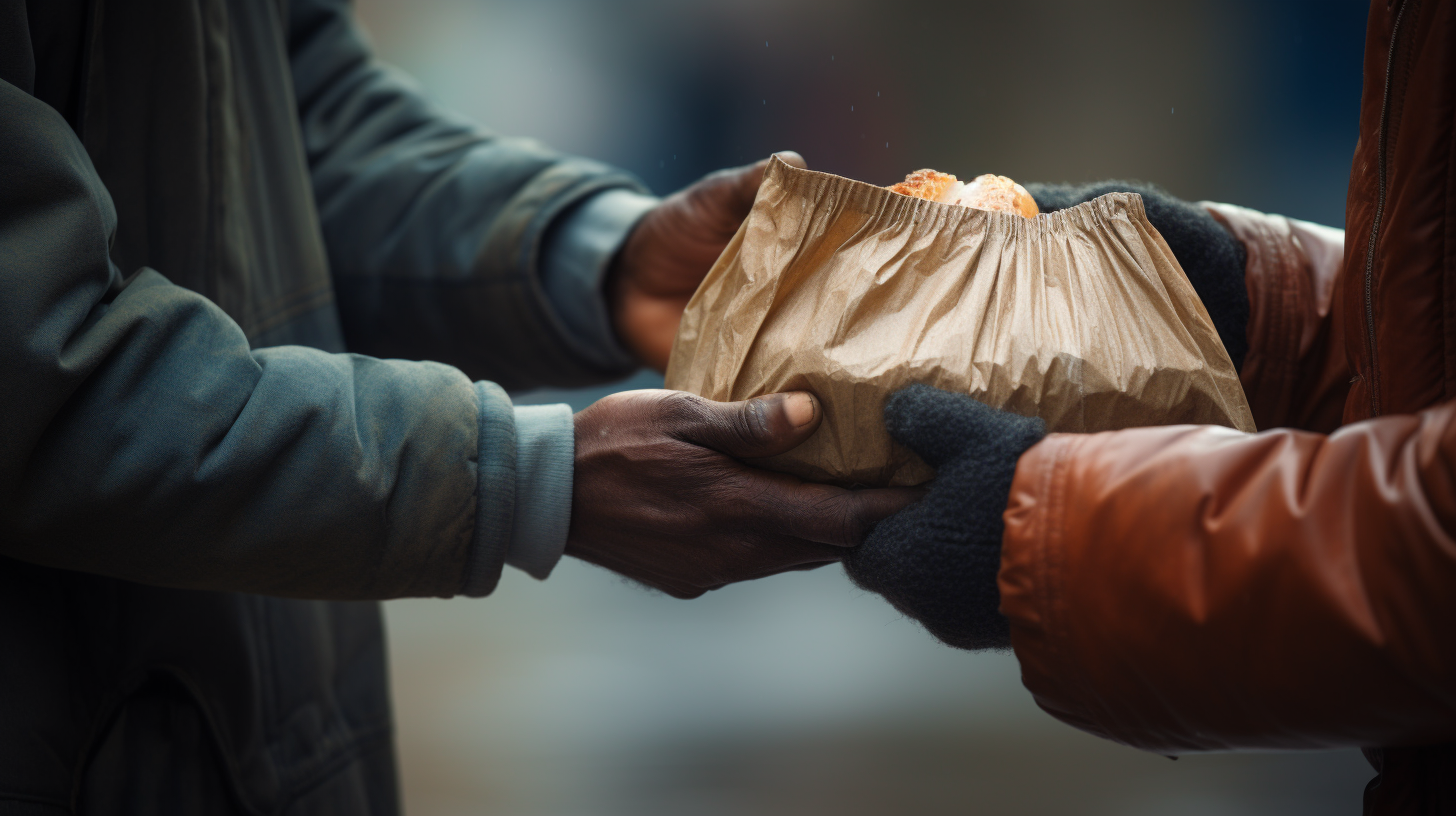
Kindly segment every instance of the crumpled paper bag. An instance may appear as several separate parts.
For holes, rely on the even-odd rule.
[[[1237,374],[1202,304],[1166,243],[1145,216],[1140,195],[1119,192],[1032,219],[906,197],[866,183],[798,168],[773,160],[750,214],[686,307],[667,369],[666,386],[724,402],[787,390],[809,390],[820,399],[825,419],[815,435],[799,448],[760,463],[810,480],[876,486],[922,484],[934,475],[930,467],[886,434],[882,413],[887,396],[907,384],[921,383],[968,394],[994,407],[1043,418],[1051,431],[1083,432],[1180,423],[1220,424],[1251,432],[1255,426]]]

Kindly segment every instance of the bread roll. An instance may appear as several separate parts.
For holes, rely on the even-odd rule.
[[[903,181],[888,188],[894,192],[909,196],[931,200],[942,200],[941,197],[964,185],[954,175],[942,173],[931,169],[922,169],[907,175]]]
[[[922,169],[909,174],[904,181],[889,187],[893,192],[939,202],[987,210],[1015,213],[1027,218],[1035,217],[1039,212],[1037,205],[1026,189],[1007,177],[991,174],[980,175],[968,184],[959,181],[956,176],[929,169]]]

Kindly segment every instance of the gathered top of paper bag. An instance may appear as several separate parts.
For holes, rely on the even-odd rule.
[[[1052,431],[1084,432],[1180,423],[1219,424],[1252,432],[1254,423],[1238,377],[1200,301],[1164,240],[1148,221],[1138,194],[1113,193],[1071,208],[1030,218],[910,197],[862,182],[793,167],[775,159],[767,172],[751,213],[686,307],[668,366],[666,385],[717,400],[739,400],[778,391],[807,389],[821,400],[824,423],[805,445],[763,463],[808,479],[842,484],[915,485],[932,478],[930,467],[887,435],[881,414],[888,395],[907,384],[922,383],[968,394],[994,407],[1044,418]]]

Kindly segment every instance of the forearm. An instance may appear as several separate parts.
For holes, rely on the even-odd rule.
[[[6,424],[0,447],[0,553],[17,559],[162,585],[322,598],[367,598],[488,593],[515,541],[539,534],[514,515],[521,474],[515,414],[503,392],[442,365],[333,355],[296,346],[252,351],[238,326],[209,301],[147,270],[125,281],[106,256],[115,217],[108,197],[75,136],[55,112],[8,84],[0,83],[0,167],[7,182],[0,198],[0,413]],[[556,498],[557,507],[570,500],[569,479]],[[569,416],[555,432],[569,436]]]
[[[629,175],[600,164],[559,154],[529,140],[502,138],[438,111],[407,79],[375,62],[343,0],[300,0],[291,5],[291,58],[302,134],[349,348],[379,356],[440,360],[459,367],[472,377],[494,379],[509,388],[589,383],[624,376],[637,361],[599,353],[593,344],[580,341],[574,314],[562,311],[544,277],[550,237],[589,199],[610,190],[641,191],[640,183]],[[604,267],[634,219],[628,219],[598,265]]]
[[[1045,709],[1082,729],[1161,753],[1244,748],[1306,748],[1427,742],[1456,736],[1456,634],[1445,624],[1456,612],[1449,588],[1456,579],[1452,461],[1456,456],[1456,409],[1449,405],[1425,413],[1359,423],[1329,437],[1287,430],[1248,436],[1224,429],[1183,427],[1141,429],[1086,436],[1055,435],[1021,457],[1005,519],[1000,591],[1025,683]]]
[[[7,417],[55,406],[54,418],[26,437],[5,465],[10,486],[4,525],[5,555],[37,563],[159,585],[321,598],[356,598],[454,594],[464,590],[472,551],[479,400],[470,381],[444,366],[383,361],[290,347],[250,353],[243,337],[213,305],[147,271],[130,284],[78,341],[89,353],[77,359],[86,373],[63,398],[51,388],[24,391],[25,406],[6,405]]]

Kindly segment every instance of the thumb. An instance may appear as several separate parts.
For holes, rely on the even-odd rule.
[[[737,198],[745,212],[752,207],[763,178],[773,158],[777,158],[792,166],[806,170],[807,164],[801,155],[793,151],[780,151],[767,158],[737,169]]]
[[[719,201],[726,205],[735,223],[745,218],[752,207],[766,171],[772,161],[771,157],[740,167],[724,170],[705,179],[705,193],[715,188],[726,193]],[[805,160],[795,151],[782,151],[772,155],[801,170],[807,167]]]
[[[807,392],[785,392],[737,402],[716,402],[704,400],[690,418],[683,419],[674,432],[679,438],[737,458],[759,458],[785,453],[807,440],[819,426],[822,416],[817,399]]]
[[[1047,434],[1045,424],[1040,418],[1022,416],[990,407],[968,395],[916,384],[897,391],[886,403],[885,412],[886,427],[892,437],[913,450],[935,469],[966,454],[993,456],[1014,451],[1016,456]]]
[[[933,467],[938,468],[947,462],[959,457],[963,450],[985,445],[984,419],[992,410],[967,395],[954,393],[916,383],[891,395],[885,406],[884,413],[887,430],[894,439],[912,450]]]

